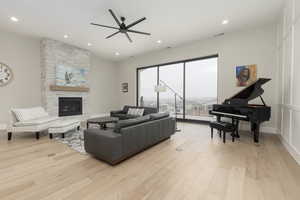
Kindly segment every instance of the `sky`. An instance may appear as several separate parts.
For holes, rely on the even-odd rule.
[[[200,98],[213,97],[217,98],[217,68],[218,58],[209,58],[211,59],[200,60],[186,63],[186,87],[186,98],[189,99]],[[183,63],[179,63],[160,67],[159,73],[160,79],[166,83],[183,97]],[[149,68],[141,71],[140,70],[139,77],[140,96],[144,96],[144,100],[149,99],[156,98],[155,87],[157,84],[157,68]],[[169,90],[165,92],[160,94],[160,97],[163,98],[173,97],[173,93]]]

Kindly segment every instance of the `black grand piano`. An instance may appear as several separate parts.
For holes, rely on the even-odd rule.
[[[265,121],[269,121],[271,116],[271,107],[267,106],[261,95],[265,92],[264,91],[261,86],[272,79],[265,78],[259,78],[256,82],[245,88],[230,98],[225,100],[222,104],[214,104],[212,110],[209,111],[210,114],[217,116],[217,120],[220,121],[222,117],[232,118],[231,119],[238,128],[239,120],[248,121],[251,123],[251,131],[253,132],[254,142],[257,143],[259,142],[260,124]],[[258,97],[261,99],[262,103],[261,105],[252,104],[248,104],[249,101],[254,99]],[[238,132],[237,133],[237,137],[239,137]]]

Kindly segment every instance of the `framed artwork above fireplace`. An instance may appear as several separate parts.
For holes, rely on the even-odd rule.
[[[58,65],[56,68],[56,85],[58,86],[62,86],[81,87],[86,86],[87,82],[87,78],[88,70],[84,68],[79,68],[68,66],[62,65]]]

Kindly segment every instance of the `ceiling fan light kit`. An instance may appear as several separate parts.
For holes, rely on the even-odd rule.
[[[132,33],[146,35],[151,35],[150,33],[144,32],[139,31],[130,29],[132,27],[136,25],[145,20],[147,19],[144,17],[128,25],[125,24],[126,17],[120,17],[121,23],[115,14],[110,8],[109,11],[112,16],[116,22],[118,26],[119,27],[116,27],[104,25],[93,23],[91,23],[91,25],[103,27],[113,29],[117,31],[105,38],[108,39],[120,33],[121,33],[125,34],[130,43],[132,40],[128,33]]]

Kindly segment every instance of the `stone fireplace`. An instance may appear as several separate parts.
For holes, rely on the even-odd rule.
[[[41,42],[41,56],[42,78],[42,104],[49,114],[53,116],[62,116],[79,115],[88,116],[89,112],[88,104],[89,92],[62,91],[54,91],[50,89],[50,86],[56,84],[56,67],[59,65],[63,65],[73,67],[83,68],[89,70],[90,68],[90,52],[86,50],[67,44],[57,41],[49,39],[43,39]],[[82,99],[81,100],[81,111],[78,110],[72,114],[71,110],[69,114],[61,113],[60,112],[60,106],[69,101],[67,100],[74,100],[78,98]],[[75,107],[72,108],[64,105],[61,109],[75,109]],[[84,87],[89,88],[89,81],[88,79]],[[60,100],[62,97],[62,101],[60,105]],[[78,100],[77,103],[78,106]]]

